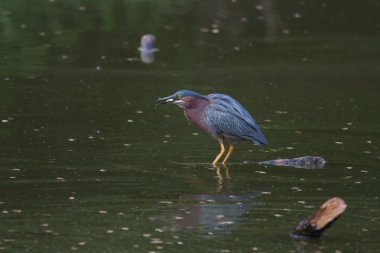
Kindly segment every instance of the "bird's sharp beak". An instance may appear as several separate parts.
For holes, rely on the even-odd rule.
[[[174,97],[175,96],[167,96],[169,97],[159,98],[156,102],[156,104],[161,104],[172,103],[176,101]]]

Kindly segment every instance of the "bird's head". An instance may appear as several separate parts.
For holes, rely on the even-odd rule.
[[[172,103],[177,105],[178,106],[183,109],[187,109],[191,107],[196,106],[199,102],[208,100],[206,97],[199,94],[195,92],[188,90],[183,90],[175,92],[173,95],[171,95],[163,98],[159,98],[156,102],[156,103],[163,104]]]

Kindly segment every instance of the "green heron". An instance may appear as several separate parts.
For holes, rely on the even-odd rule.
[[[268,144],[258,125],[253,118],[241,104],[229,96],[222,94],[216,94],[202,95],[190,90],[182,90],[164,98],[160,98],[155,102],[163,104],[173,103],[183,109],[188,120],[219,141],[221,150],[212,163],[215,167],[218,162],[225,152],[224,142],[227,141],[230,143],[229,150],[222,163],[224,166],[235,148],[231,143],[240,142],[252,142],[258,146]]]

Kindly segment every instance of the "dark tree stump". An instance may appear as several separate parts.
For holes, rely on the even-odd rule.
[[[317,238],[321,237],[322,233],[327,229],[342,215],[345,210],[347,206],[343,199],[336,197],[329,199],[324,203],[309,217],[300,222],[296,228],[294,232],[290,233],[292,237],[298,239],[313,238]]]

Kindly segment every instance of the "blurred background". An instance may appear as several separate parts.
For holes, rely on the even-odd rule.
[[[378,248],[379,215],[378,186],[380,153],[379,149],[380,67],[380,1],[322,0],[299,1],[256,0],[159,0],[81,0],[0,0],[0,252],[178,252],[280,252],[376,252]],[[212,169],[208,166],[219,150],[218,143],[186,122],[181,110],[170,106],[156,107],[153,101],[182,89],[190,89],[203,94],[216,93],[230,94],[244,105],[260,125],[270,144],[260,149],[248,144],[238,145],[228,168]],[[302,219],[327,198],[340,195],[348,204],[347,212],[321,241],[300,243],[288,237],[288,233]],[[323,156],[328,162],[324,169],[308,170],[298,168],[261,166],[249,163],[280,158],[293,158],[308,155]],[[141,58],[140,39],[145,33],[156,36],[155,51],[147,58]]]

